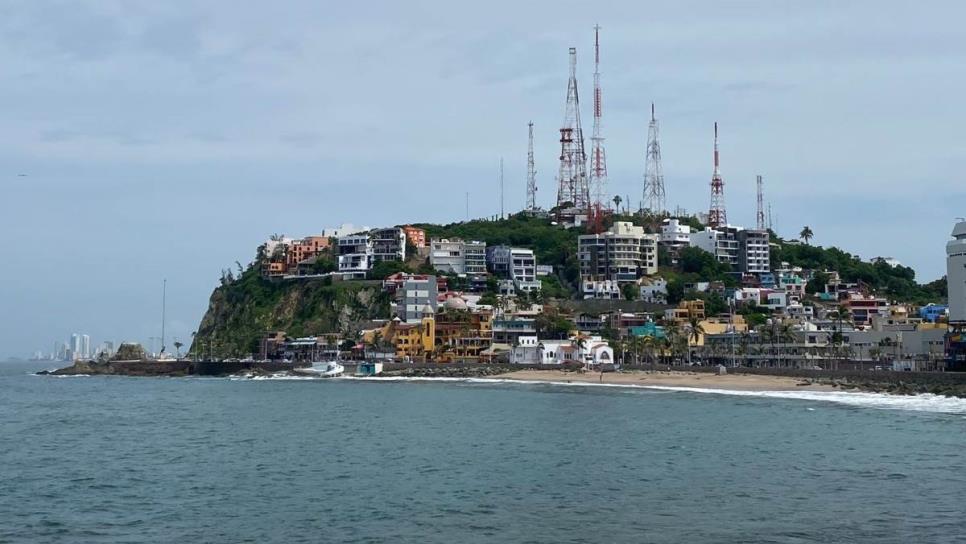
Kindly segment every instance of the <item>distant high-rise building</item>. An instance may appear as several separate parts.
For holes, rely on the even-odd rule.
[[[947,254],[947,280],[949,315],[949,323],[961,326],[966,325],[966,220],[956,223],[952,232],[953,240],[948,241],[946,246]]]
[[[81,357],[86,359],[91,357],[91,347],[90,336],[84,333],[81,337]]]

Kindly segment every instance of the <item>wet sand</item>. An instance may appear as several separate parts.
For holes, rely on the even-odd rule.
[[[714,389],[737,391],[833,391],[837,389],[829,385],[800,385],[806,383],[805,379],[792,377],[759,375],[727,374],[721,376],[709,373],[697,373],[674,371],[636,371],[603,373],[593,372],[578,373],[555,370],[522,370],[491,377],[505,379],[526,381],[577,382],[618,384],[627,385],[678,387]]]

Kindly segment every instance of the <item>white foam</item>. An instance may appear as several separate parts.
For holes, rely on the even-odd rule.
[[[500,378],[415,377],[368,377],[364,378],[343,378],[367,381],[394,382],[461,382],[465,383],[529,385],[535,384],[571,387],[602,387],[655,390],[675,392],[800,400],[820,402],[829,402],[859,407],[956,414],[966,414],[966,399],[941,396],[932,394],[900,395],[880,393],[832,391],[801,391],[797,390],[777,391],[749,391],[703,388],[629,384],[582,382],[566,382],[547,380],[519,380]]]

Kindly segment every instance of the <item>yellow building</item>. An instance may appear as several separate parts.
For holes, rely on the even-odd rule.
[[[418,323],[404,323],[398,317],[386,323],[382,328],[363,332],[363,342],[371,344],[384,342],[392,345],[397,357],[406,358],[426,357],[432,353],[435,347],[436,335],[435,318],[431,315],[425,317]]]
[[[705,342],[705,335],[713,335],[727,333],[733,331],[739,333],[743,333],[748,332],[749,328],[742,315],[736,314],[731,318],[709,318],[701,321],[700,326],[703,331],[696,340],[692,336],[688,336],[690,345],[695,346],[703,346]]]

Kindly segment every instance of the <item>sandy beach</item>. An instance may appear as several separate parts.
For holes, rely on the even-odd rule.
[[[682,387],[714,389],[737,391],[833,391],[837,389],[829,385],[801,385],[806,382],[800,378],[777,376],[730,374],[721,376],[709,373],[697,373],[674,371],[634,371],[601,374],[596,372],[579,373],[556,370],[522,370],[492,377],[514,380],[528,381],[577,382],[618,384],[628,385]]]

